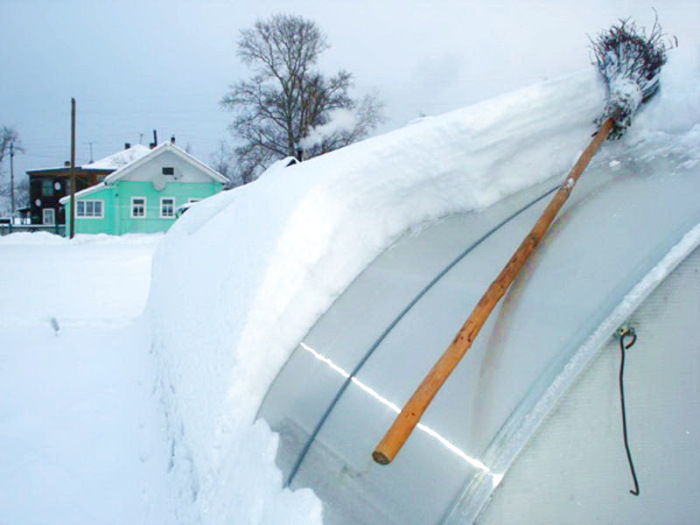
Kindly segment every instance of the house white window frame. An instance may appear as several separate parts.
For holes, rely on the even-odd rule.
[[[54,226],[56,223],[56,210],[53,208],[42,208],[42,225],[49,225]],[[51,216],[51,221],[47,221],[47,216]]]
[[[104,199],[82,199],[77,201],[76,206],[76,218],[83,219],[104,219]],[[92,215],[88,214],[88,203],[92,203]],[[95,211],[95,204],[99,205],[99,215]],[[82,209],[82,215],[81,212],[81,207]]]
[[[169,219],[174,219],[176,216],[175,212],[176,208],[176,197],[160,197],[160,218]],[[164,213],[164,207],[165,201],[171,201],[171,212],[169,215]]]
[[[132,196],[130,202],[131,206],[130,207],[130,217],[136,219],[143,219],[147,218],[147,198],[144,196]],[[143,200],[143,214],[141,215],[135,213],[135,205],[137,200]]]
[[[41,197],[54,197],[56,190],[55,185],[53,179],[43,179],[41,189]]]

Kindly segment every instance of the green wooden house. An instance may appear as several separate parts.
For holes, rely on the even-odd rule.
[[[154,233],[167,231],[175,220],[178,207],[210,196],[222,191],[226,178],[172,143],[168,142],[156,147],[148,154],[122,167],[105,178],[103,182],[76,193],[75,233],[103,233],[117,235],[128,233]],[[66,232],[70,232],[70,197],[64,197],[60,202],[65,206]]]
[[[60,204],[60,200],[70,193],[70,177],[71,173],[70,162],[66,162],[62,167],[45,168],[27,171],[27,175],[29,179],[30,215],[31,223],[35,225],[65,225],[65,207]],[[125,144],[125,149],[104,158],[74,168],[76,191],[81,191],[99,183],[118,169],[150,153],[151,149],[147,146]]]

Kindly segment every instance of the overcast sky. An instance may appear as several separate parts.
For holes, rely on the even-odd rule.
[[[656,6],[664,31],[677,37],[681,45],[700,45],[700,0],[563,0],[559,1],[469,0],[139,0],[0,0],[0,124],[17,128],[27,153],[15,156],[15,172],[60,165],[70,157],[70,99],[75,96],[78,105],[77,164],[87,163],[92,155],[95,160],[114,153],[127,142],[149,144],[155,128],[160,142],[175,134],[179,146],[190,146],[194,155],[208,162],[219,141],[226,138],[229,116],[218,104],[230,84],[248,75],[235,53],[240,30],[275,13],[300,14],[315,21],[327,36],[332,48],[323,55],[322,70],[330,75],[342,67],[354,74],[356,96],[373,90],[385,104],[386,121],[379,132],[398,128],[421,115],[437,115],[544,79],[591,67],[587,35],[596,35],[620,18],[632,16],[640,25],[651,27]]]

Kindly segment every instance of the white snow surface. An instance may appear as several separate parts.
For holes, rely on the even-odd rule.
[[[506,196],[557,174],[564,176],[588,141],[606,102],[605,86],[593,69],[550,81],[438,117],[422,119],[409,126],[288,168],[279,162],[252,184],[216,196],[194,206],[168,233],[157,251],[147,311],[161,374],[161,390],[168,412],[170,436],[175,446],[173,480],[183,497],[182,516],[208,523],[321,523],[321,504],[308,489],[292,492],[281,488],[281,476],[274,463],[277,440],[263,421],[255,421],[256,411],[276,373],[310,327],[366,265],[403,233],[453,213],[483,209]],[[608,152],[624,154],[626,147],[656,155],[672,150],[681,150],[691,164],[700,161],[700,54],[697,49],[674,49],[662,74],[662,91],[636,115],[632,127],[621,141],[607,144]]]
[[[83,166],[84,169],[106,169],[117,170],[147,155],[151,150],[148,146],[137,144],[101,159]]]
[[[0,259],[3,263],[0,287],[0,524],[19,524],[176,523],[166,476],[169,454],[160,399],[154,392],[155,363],[149,351],[147,329],[140,317],[148,295],[152,255],[162,235],[78,236],[72,241],[46,233],[17,233],[0,238]]]

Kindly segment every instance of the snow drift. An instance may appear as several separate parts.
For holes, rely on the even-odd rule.
[[[254,415],[267,389],[291,351],[315,321],[363,268],[404,232],[453,213],[484,209],[506,196],[558,174],[565,174],[587,143],[605,103],[605,89],[593,68],[589,71],[542,83],[441,117],[422,119],[404,128],[290,167],[275,165],[256,182],[198,203],[173,226],[161,243],[155,257],[151,292],[147,309],[152,329],[153,347],[161,367],[160,387],[168,417],[172,476],[180,492],[178,511],[182,521],[214,523],[310,523],[322,521],[321,503],[310,490],[290,491],[281,489],[281,475],[275,465],[276,436]],[[631,144],[664,143],[687,152],[688,163],[700,162],[700,59],[699,50],[674,50],[662,75],[662,92],[639,114],[625,139],[605,147],[623,150]]]

